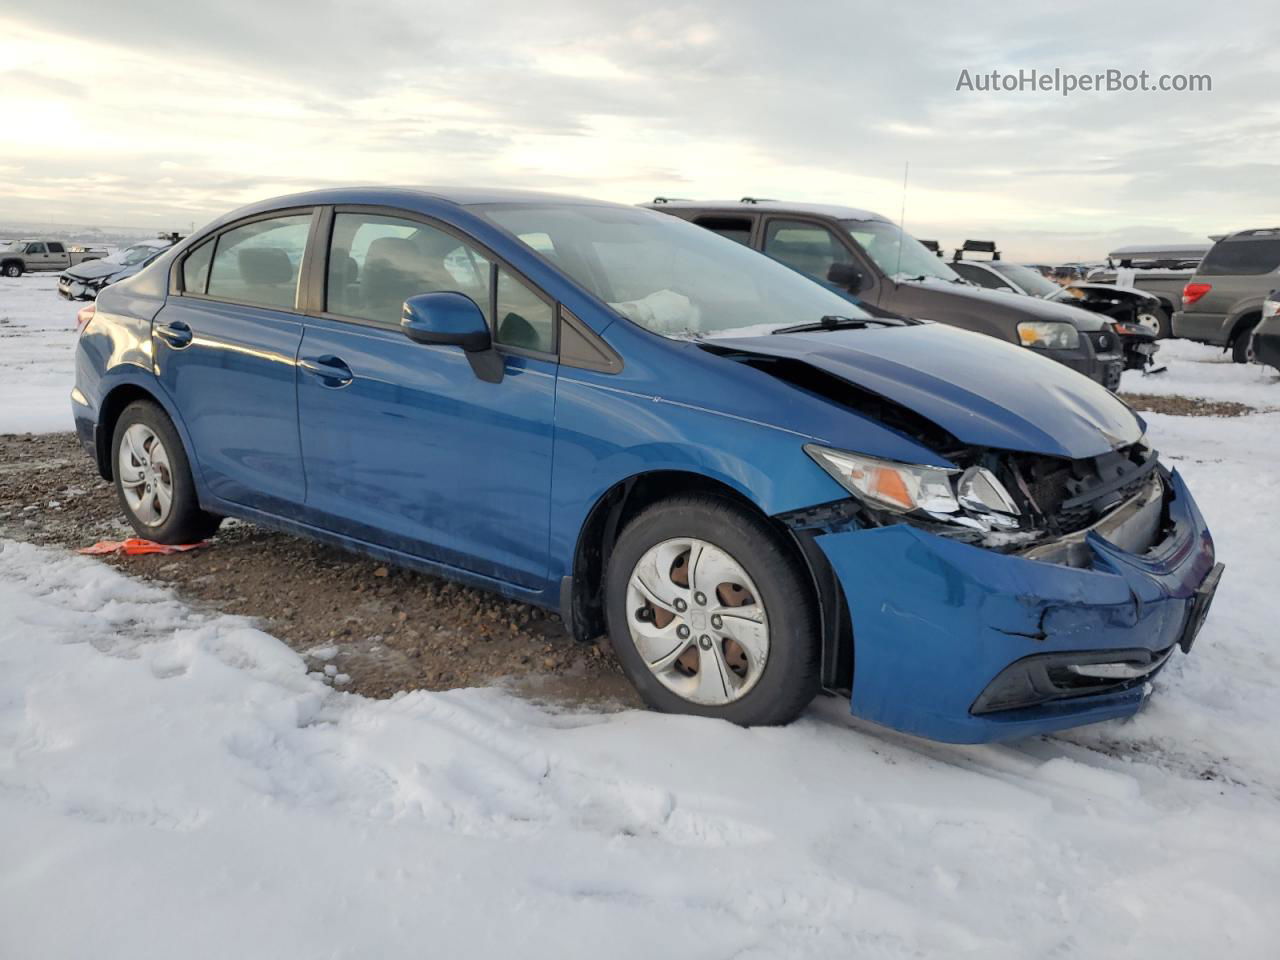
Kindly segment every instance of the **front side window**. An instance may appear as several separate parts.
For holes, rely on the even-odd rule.
[[[1216,243],[1205,257],[1198,272],[1207,275],[1259,275],[1274,271],[1280,264],[1280,238],[1257,239],[1245,238],[1226,238]]]
[[[872,259],[883,273],[896,282],[935,279],[953,282],[960,277],[919,241],[904,232],[895,224],[879,220],[851,220],[842,222],[859,247]]]
[[[495,339],[499,344],[546,353],[554,351],[554,309],[520,280],[503,268],[498,268],[496,293],[496,318]]]
[[[471,208],[535,248],[550,242],[563,272],[623,316],[656,333],[676,337],[703,336],[813,322],[830,315],[870,319],[868,314],[853,303],[777,262],[684,220],[655,211],[593,204],[479,204]]]
[[[206,294],[210,297],[270,308],[291,310],[295,307],[299,275],[312,215],[307,213],[260,220],[227,230],[217,237],[208,278]]]
[[[962,262],[958,262],[952,265],[952,269],[958,273],[965,279],[977,285],[987,289],[999,289],[1012,290],[1010,285],[985,267],[975,264]]]
[[[491,262],[487,258],[449,233],[422,223],[389,216],[359,213],[336,213],[329,248],[326,310],[330,313],[393,327],[399,326],[404,301],[419,294],[444,291],[461,292],[476,302],[489,320]]]
[[[29,254],[42,254],[46,253],[46,245],[42,242],[38,243],[33,243],[28,246],[26,252]]]
[[[765,234],[764,253],[815,279],[826,282],[831,267],[837,263],[852,264],[852,258],[845,247],[825,227],[803,222],[774,219],[769,222]]]

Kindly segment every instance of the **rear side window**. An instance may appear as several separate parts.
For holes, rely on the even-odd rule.
[[[184,261],[182,271],[184,292],[202,294],[206,292],[210,264],[214,247],[214,241],[210,240],[202,244],[189,254]],[[126,263],[130,262],[126,257]]]
[[[226,231],[218,236],[207,283],[207,296],[270,308],[293,310],[295,305],[299,274],[311,221],[310,213],[255,221]]]
[[[419,222],[381,215],[336,213],[329,248],[326,312],[398,328],[404,301],[419,294],[444,291],[461,292],[476,302],[489,320],[491,264],[480,252],[444,231]]]
[[[1228,238],[1217,242],[1209,252],[1201,264],[1198,273],[1210,275],[1257,275],[1271,272],[1280,266],[1280,237],[1260,239],[1243,238],[1239,239]]]
[[[50,242],[48,245],[48,251],[51,253],[64,253],[65,251],[62,243],[54,242]]]
[[[693,219],[695,224],[748,247],[751,241],[752,223],[751,218],[722,216],[703,216]]]

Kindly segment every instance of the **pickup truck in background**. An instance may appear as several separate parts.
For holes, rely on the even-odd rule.
[[[1107,266],[1089,271],[1086,278],[1090,283],[1116,285],[1119,281],[1140,291],[1154,295],[1160,301],[1159,338],[1172,336],[1171,318],[1180,306],[1183,288],[1210,247],[1211,243],[1173,243],[1160,245],[1136,245],[1117,248],[1108,254]]]
[[[76,245],[67,245],[60,241],[23,239],[10,241],[0,246],[0,274],[7,277],[19,277],[25,272],[48,271],[60,271],[86,261],[104,258],[108,255],[108,250],[88,248]]]

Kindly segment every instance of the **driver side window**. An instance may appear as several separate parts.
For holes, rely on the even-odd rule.
[[[821,282],[828,281],[828,274],[833,264],[853,264],[853,259],[845,247],[824,226],[804,222],[775,219],[770,221],[766,229],[763,253]]]

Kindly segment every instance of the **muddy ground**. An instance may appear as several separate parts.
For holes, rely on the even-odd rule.
[[[638,705],[605,640],[591,645],[571,642],[555,614],[415,572],[389,566],[350,553],[236,521],[226,521],[209,547],[177,556],[107,557],[106,561],[135,576],[167,585],[194,606],[247,616],[305,656],[312,671],[330,666],[341,688],[384,698],[402,690],[439,689],[500,683],[537,699],[601,705]],[[0,536],[71,548],[134,535],[124,521],[112,486],[100,478],[72,434],[0,436]]]

